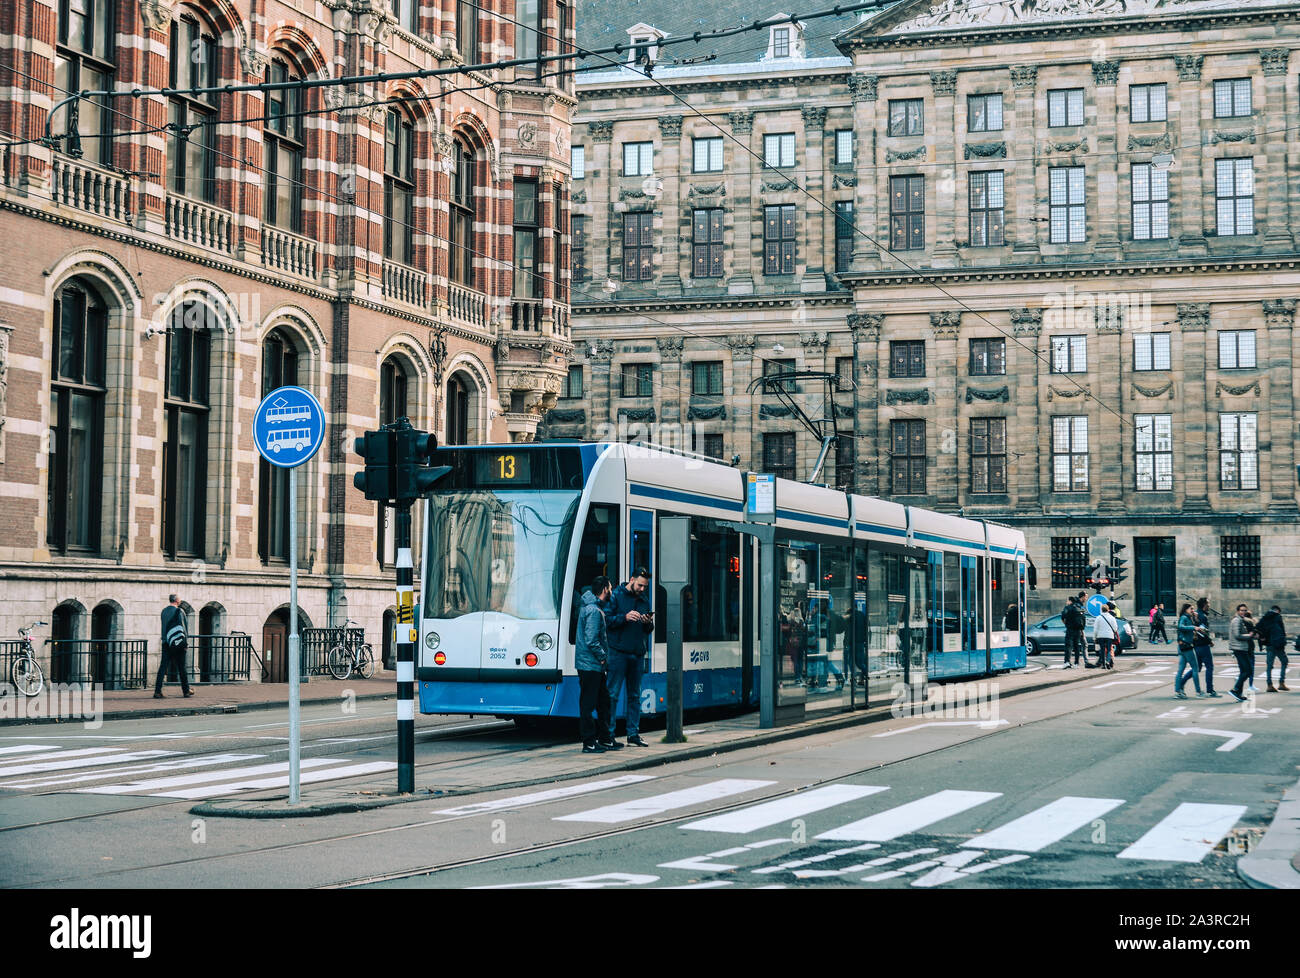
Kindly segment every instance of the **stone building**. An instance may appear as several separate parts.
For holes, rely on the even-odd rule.
[[[550,55],[572,38],[571,8],[560,0],[521,5],[461,0],[331,0],[309,5],[269,0],[33,0],[0,9],[0,463],[0,634],[43,618],[57,641],[145,641],[156,663],[159,611],[172,590],[186,600],[192,634],[247,633],[275,674],[287,624],[288,489],[285,474],[261,461],[252,442],[253,411],[266,391],[290,382],[313,390],[327,411],[326,445],[299,473],[298,544],[302,625],[333,626],[356,618],[377,650],[389,645],[392,597],[392,535],[354,486],[353,436],[404,415],[448,444],[529,439],[561,386],[570,349],[564,251],[573,78],[537,62],[506,71],[469,68],[500,58]],[[199,92],[195,90],[462,67],[455,74],[340,86]],[[182,89],[179,93],[61,103],[68,91]]]
[[[1296,430],[1295,315],[1300,279],[1294,223],[1300,216],[1299,3],[1265,1],[1243,5],[1207,0],[1026,0],[901,2],[843,28],[820,21],[719,43],[720,58],[686,65],[668,59],[708,53],[655,42],[730,21],[713,5],[685,15],[665,5],[593,3],[580,8],[580,39],[589,7],[647,49],[653,82],[626,66],[581,77],[574,126],[575,364],[547,433],[676,436],[721,459],[808,479],[819,445],[776,399],[748,388],[755,377],[782,364],[842,376],[839,393],[805,382],[800,397],[812,418],[836,418],[842,436],[819,482],[1024,528],[1039,575],[1030,614],[1055,610],[1082,584],[1088,564],[1121,543],[1130,577],[1115,591],[1127,616],[1204,593],[1220,611],[1242,600],[1300,611]],[[661,427],[618,431],[619,420]],[[751,9],[735,23],[780,12]]]

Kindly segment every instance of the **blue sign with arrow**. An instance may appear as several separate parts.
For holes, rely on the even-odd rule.
[[[1107,598],[1100,594],[1095,594],[1086,601],[1086,609],[1088,614],[1094,617],[1100,616],[1101,613],[1105,608],[1108,602]]]
[[[323,442],[325,426],[324,412],[317,399],[305,389],[295,386],[284,386],[269,392],[259,406],[255,415],[254,434],[257,450],[270,464],[283,468],[294,468],[306,462],[314,456]]]

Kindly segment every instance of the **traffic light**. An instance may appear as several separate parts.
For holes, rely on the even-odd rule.
[[[438,448],[435,434],[409,428],[396,431],[396,499],[403,501],[411,501],[429,492],[437,482],[451,470],[449,466],[430,467],[431,454]]]
[[[1127,573],[1125,567],[1126,559],[1121,556],[1121,552],[1126,549],[1126,545],[1113,541],[1110,545],[1110,555],[1109,564],[1112,581],[1112,587],[1117,586],[1125,580]]]
[[[365,470],[354,474],[354,486],[363,492],[366,499],[387,502],[394,500],[396,487],[395,454],[396,432],[385,429],[369,432],[355,439],[354,450],[365,459]]]

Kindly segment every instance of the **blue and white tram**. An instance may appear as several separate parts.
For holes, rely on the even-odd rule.
[[[759,547],[730,524],[743,520],[743,475],[735,468],[686,454],[616,444],[541,443],[450,447],[437,450],[432,463],[452,468],[424,504],[417,684],[423,714],[489,714],[507,717],[577,717],[579,696],[574,653],[578,599],[597,574],[621,582],[639,565],[655,573],[659,518],[669,515],[691,516],[691,583],[683,597],[684,708],[757,705],[759,573],[775,573],[780,610],[777,661],[780,702],[856,706],[897,696],[896,683],[984,676],[1025,666],[1025,540],[1017,529],[778,479],[776,567],[760,568]],[[659,614],[642,688],[642,713],[662,711],[666,686],[666,638]],[[665,600],[662,587],[651,587],[655,609]]]

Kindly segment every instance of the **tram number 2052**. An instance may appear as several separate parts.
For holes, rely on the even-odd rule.
[[[709,661],[709,650],[692,650],[690,654],[690,661],[693,663],[701,663]]]

